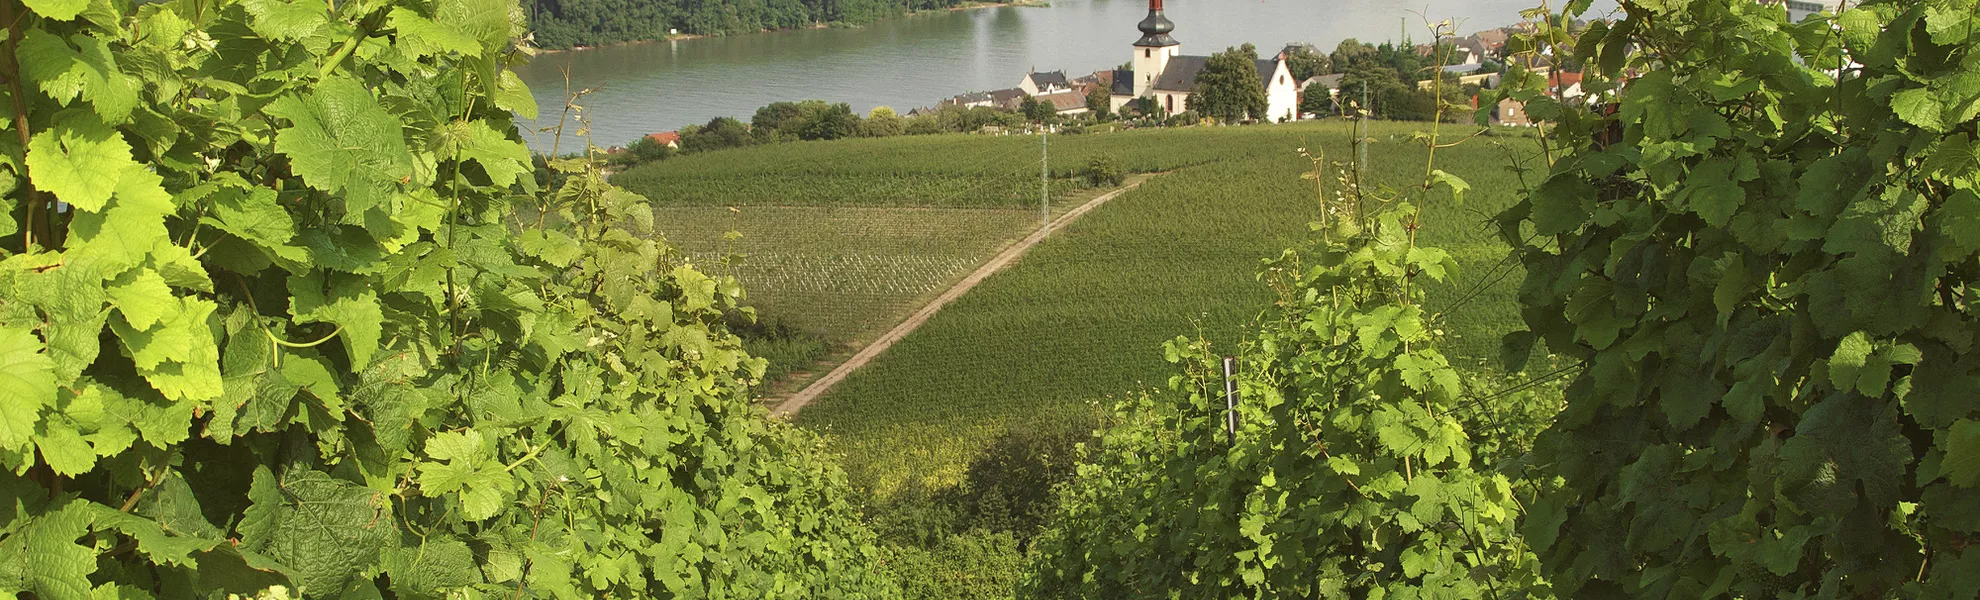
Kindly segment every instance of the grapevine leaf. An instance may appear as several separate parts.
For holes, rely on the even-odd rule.
[[[1980,481],[1980,423],[1969,419],[1960,419],[1947,430],[1946,440],[1943,445],[1945,456],[1940,465],[1940,474],[1957,486],[1970,488]]]
[[[88,503],[81,501],[67,501],[40,514],[29,517],[25,523],[10,524],[11,534],[0,538],[0,593],[28,592],[50,600],[86,600],[92,598],[89,576],[96,570],[97,554],[91,547],[78,544],[77,540],[89,532],[92,521]]]
[[[20,52],[23,76],[63,106],[68,106],[78,97],[89,102],[96,113],[107,123],[118,124],[127,121],[139,103],[142,84],[138,79],[120,71],[108,42],[92,36],[80,35],[70,38],[80,49],[73,48],[60,37],[40,30],[31,30],[22,39]]]
[[[1573,177],[1553,177],[1541,185],[1532,195],[1532,220],[1539,235],[1555,235],[1569,232],[1578,227],[1590,213],[1589,207],[1597,193],[1592,185]]]
[[[73,19],[84,11],[90,4],[89,0],[24,0],[23,4],[42,16],[59,21],[67,21]]]
[[[1725,227],[1746,197],[1744,191],[1732,178],[1732,165],[1730,161],[1720,160],[1708,160],[1692,170],[1686,182],[1686,187],[1682,195],[1690,209],[1705,219],[1713,227]]]
[[[522,142],[509,139],[505,134],[497,131],[485,121],[474,121],[468,130],[470,136],[459,155],[462,160],[474,160],[487,172],[493,185],[499,188],[507,188],[515,184],[520,176],[532,169],[529,151]]]
[[[243,0],[241,5],[251,16],[250,27],[258,36],[273,41],[296,41],[325,34],[331,24],[323,5],[305,0],[294,1],[274,0]]]
[[[362,84],[343,76],[322,80],[307,96],[284,96],[266,106],[266,113],[289,121],[291,125],[276,132],[275,149],[291,159],[291,169],[313,188],[334,194],[345,194],[346,220],[360,218],[365,211],[384,202],[399,185],[413,176],[413,158],[402,135],[400,123],[384,110]]]
[[[247,551],[263,554],[293,571],[300,585],[332,596],[342,590],[362,572],[376,565],[381,551],[398,537],[395,522],[387,513],[391,505],[380,493],[317,471],[291,470],[277,478],[264,467],[257,467],[248,495],[251,502],[239,527],[241,547]]]
[[[1898,116],[1906,122],[1927,130],[1937,132],[1945,130],[1942,115],[1943,106],[1938,98],[1927,88],[1910,88],[1897,93],[1891,99],[1891,106]]]
[[[218,364],[219,359],[217,345],[207,321],[217,306],[213,302],[199,298],[180,298],[178,310],[167,312],[168,316],[152,329],[140,331],[118,320],[111,321],[112,327],[132,357],[142,375],[169,400],[203,401],[219,397],[224,390]]]
[[[129,163],[116,179],[115,201],[102,213],[78,213],[71,225],[72,243],[68,254],[73,265],[86,265],[104,276],[113,277],[139,265],[161,245],[170,246],[163,219],[174,211],[171,196],[163,190],[160,176],[134,163]]]
[[[1849,390],[1854,388],[1874,348],[1866,333],[1860,331],[1849,334],[1841,341],[1830,359],[1829,370],[1831,384],[1838,390]]]
[[[1446,186],[1451,192],[1454,204],[1462,204],[1464,195],[1470,188],[1469,184],[1463,179],[1439,169],[1431,171],[1430,180],[1433,184]]]
[[[60,475],[73,477],[90,471],[96,465],[97,453],[68,420],[59,417],[43,421],[43,430],[36,440],[36,445],[41,455],[51,469]]]
[[[520,246],[524,253],[540,258],[552,265],[562,268],[567,268],[583,255],[583,248],[575,239],[562,232],[554,230],[533,229],[524,233],[520,238]]]
[[[510,4],[501,0],[438,0],[435,4],[433,21],[443,23],[479,43],[483,48],[493,50],[508,44],[512,27]]]
[[[29,441],[41,419],[40,412],[43,407],[53,405],[56,395],[56,382],[52,360],[43,351],[43,344],[30,331],[0,326],[0,413],[7,417],[0,420],[0,449],[17,448]]]
[[[343,345],[354,369],[369,365],[370,357],[378,350],[384,316],[375,291],[361,278],[343,275],[329,275],[325,285],[325,276],[319,271],[305,276],[289,278],[289,288],[292,294],[290,311],[298,323],[330,323],[342,328]]]
[[[295,235],[296,229],[293,219],[288,212],[279,205],[274,190],[258,187],[249,192],[230,189],[215,193],[208,214],[201,222],[226,232],[249,242],[261,251],[293,271],[309,266],[309,254],[306,248],[289,244]]]
[[[110,128],[95,124],[84,125],[72,120],[69,124],[38,133],[30,140],[26,159],[31,179],[36,188],[54,193],[57,198],[87,212],[101,211],[118,187],[120,174],[131,168],[138,168],[131,158],[131,147]]]
[[[513,112],[526,119],[535,119],[538,115],[538,106],[533,95],[519,76],[508,70],[503,70],[498,77],[497,84],[491,95],[496,108]]]
[[[416,58],[453,52],[469,56],[479,56],[482,50],[479,40],[453,27],[444,27],[408,8],[394,7],[388,18],[388,26],[397,31],[396,42],[408,54]]]
[[[1956,190],[1937,211],[1941,229],[1945,234],[1946,242],[1940,250],[1940,258],[1949,262],[1959,262],[1976,252],[1980,252],[1980,196],[1969,190]]]
[[[146,269],[128,283],[117,285],[108,289],[109,296],[130,325],[140,331],[149,329],[164,318],[167,310],[178,307],[178,302],[163,278],[154,271]]]
[[[513,482],[501,464],[495,461],[482,434],[472,428],[457,432],[441,432],[428,440],[424,450],[432,461],[421,463],[418,481],[423,495],[436,498],[446,494],[459,494],[464,518],[477,521],[489,518],[501,511],[507,504],[507,489]]]

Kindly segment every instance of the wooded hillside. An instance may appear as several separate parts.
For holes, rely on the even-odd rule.
[[[664,38],[674,28],[685,34],[720,34],[803,27],[823,23],[861,23],[917,10],[949,8],[964,4],[971,0],[535,0],[529,4],[531,25],[539,46],[552,49]]]

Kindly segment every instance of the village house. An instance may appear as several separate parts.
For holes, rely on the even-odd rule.
[[[1582,74],[1577,72],[1555,72],[1547,74],[1548,82],[1545,95],[1566,101],[1584,95],[1581,86]],[[1497,111],[1497,120],[1499,124],[1513,126],[1531,126],[1537,123],[1528,113],[1523,103],[1510,99],[1500,101]]]
[[[1151,0],[1148,16],[1137,25],[1143,36],[1133,44],[1134,55],[1129,69],[1115,70],[1111,76],[1112,108],[1117,111],[1137,98],[1152,98],[1164,113],[1174,115],[1187,110],[1187,101],[1199,73],[1210,59],[1206,56],[1185,56],[1181,54],[1181,44],[1170,35],[1175,25],[1164,16],[1163,0]],[[1291,76],[1283,52],[1271,58],[1258,60],[1256,66],[1267,97],[1267,120],[1297,120],[1298,86]]]
[[[1067,90],[1072,88],[1065,73],[1060,71],[1041,73],[1035,71],[1025,76],[1016,89],[1022,90],[1025,94],[1033,96],[1040,96],[1055,92]]]
[[[679,149],[681,137],[678,131],[669,131],[650,134],[645,138],[650,141],[672,149]]]

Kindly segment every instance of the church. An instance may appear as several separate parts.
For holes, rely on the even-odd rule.
[[[1128,70],[1115,70],[1112,79],[1112,108],[1117,111],[1137,98],[1151,97],[1170,116],[1187,110],[1187,100],[1198,74],[1206,66],[1209,56],[1182,56],[1181,44],[1170,35],[1175,25],[1164,15],[1163,0],[1151,0],[1148,16],[1137,25],[1143,36],[1134,44],[1134,54]],[[1257,69],[1268,100],[1268,120],[1275,122],[1297,120],[1298,82],[1293,81],[1283,52],[1273,57],[1257,60]]]

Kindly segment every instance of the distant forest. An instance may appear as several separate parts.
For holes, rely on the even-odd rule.
[[[537,46],[555,49],[664,38],[672,28],[688,34],[722,34],[805,27],[823,23],[863,23],[916,10],[950,8],[972,2],[968,0],[532,0],[529,5]]]

